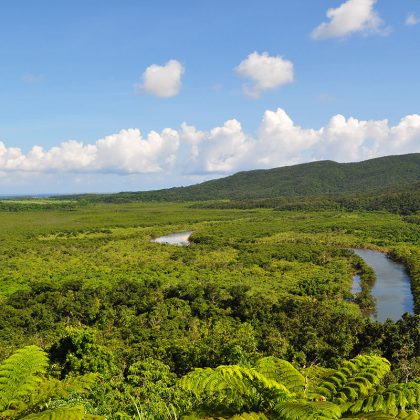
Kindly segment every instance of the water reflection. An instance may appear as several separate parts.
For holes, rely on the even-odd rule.
[[[153,242],[160,243],[164,243],[181,246],[189,245],[189,238],[193,232],[194,231],[185,231],[187,232],[183,232],[171,234],[164,236],[159,237],[151,240]]]
[[[378,321],[382,322],[389,318],[395,321],[399,319],[405,312],[414,313],[414,304],[410,286],[410,278],[405,268],[402,264],[393,261],[384,254],[380,252],[363,249],[353,249],[353,251],[365,261],[376,272],[376,281],[371,292],[376,300],[376,313],[373,317]],[[354,276],[353,283],[352,293],[360,292],[360,276]],[[358,287],[354,292],[353,290]]]

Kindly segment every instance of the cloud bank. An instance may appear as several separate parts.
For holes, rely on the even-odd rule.
[[[331,8],[327,10],[327,16],[330,21],[322,23],[314,29],[311,35],[313,39],[320,40],[330,38],[342,38],[357,32],[364,34],[378,33],[382,33],[386,32],[383,25],[384,23],[374,8],[376,0],[348,0],[336,8]]]
[[[153,64],[146,68],[141,78],[143,82],[135,85],[135,92],[138,94],[144,93],[161,98],[167,98],[175,96],[179,94],[181,86],[181,79],[185,70],[182,64],[176,60],[169,60],[166,64],[162,65]]]
[[[239,76],[253,80],[253,85],[243,85],[243,90],[246,95],[256,98],[260,96],[262,92],[280,87],[281,86],[293,82],[294,78],[294,74],[293,63],[278,56],[270,56],[266,51],[261,54],[257,52],[253,52],[236,67],[235,71]]]
[[[92,144],[71,140],[46,150],[37,145],[26,153],[16,147],[7,147],[4,142],[0,142],[0,171],[5,176],[16,174],[74,173],[83,174],[107,173],[114,174],[169,174],[180,175],[227,174],[240,170],[275,167],[317,160],[329,159],[344,162],[357,161],[392,154],[420,152],[420,114],[404,116],[397,125],[392,125],[386,120],[362,120],[335,115],[322,128],[304,128],[296,124],[283,109],[265,111],[258,130],[253,136],[245,132],[237,119],[228,120],[222,125],[207,131],[202,131],[184,122],[179,129],[166,128],[160,132],[151,131],[144,137],[139,129],[127,129],[100,139]]]

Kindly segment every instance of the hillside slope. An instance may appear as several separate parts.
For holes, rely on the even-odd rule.
[[[130,192],[114,194],[83,195],[76,198],[84,198],[95,201],[141,201],[151,200],[174,201],[186,201],[224,199],[241,200],[269,198],[288,196],[305,196],[322,194],[356,192],[360,193],[372,190],[413,184],[420,181],[420,153],[383,157],[355,163],[339,163],[331,161],[320,161],[265,170],[256,170],[241,172],[227,177],[190,186],[143,192]]]

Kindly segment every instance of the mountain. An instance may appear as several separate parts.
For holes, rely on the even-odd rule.
[[[420,181],[420,153],[410,154],[377,158],[355,163],[339,163],[332,161],[320,161],[264,170],[256,170],[240,172],[227,177],[190,186],[142,192],[125,192],[114,194],[90,194],[70,197],[66,198],[84,198],[90,201],[120,202],[129,201],[145,201],[149,200],[170,201],[220,200],[224,199],[237,200],[254,200],[281,197],[311,196],[323,194],[350,193],[364,193],[378,189],[383,191],[389,188],[412,185]]]

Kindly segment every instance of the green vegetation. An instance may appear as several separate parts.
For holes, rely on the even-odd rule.
[[[161,201],[197,201],[228,199],[236,201],[270,199],[281,197],[296,197],[322,195],[334,193],[365,193],[382,189],[385,194],[387,189],[402,186],[408,187],[420,182],[420,153],[378,158],[356,163],[339,163],[331,161],[321,161],[291,166],[265,170],[257,170],[242,172],[223,178],[191,186],[144,192],[129,192],[114,194],[90,194],[64,197],[68,199],[76,199],[83,198],[89,201],[102,202],[123,202],[156,200]]]
[[[0,364],[0,418],[12,419],[16,418],[33,419],[58,419],[70,418],[75,420],[80,419],[94,419],[99,417],[86,414],[83,406],[75,406],[72,400],[88,392],[97,378],[96,374],[91,374],[84,376],[74,376],[64,381],[59,381],[52,377],[47,377],[48,359],[47,354],[37,346],[31,345],[18,350],[11,356]]]
[[[72,210],[83,203],[72,200],[51,199],[27,198],[22,198],[20,199],[6,199],[0,200],[0,211],[16,212],[25,211],[34,211],[57,210]]]
[[[215,369],[196,369],[182,378],[178,383],[181,388],[192,395],[194,415],[190,418],[202,418],[208,416],[227,417],[248,415],[257,418],[266,418],[290,420],[309,419],[339,419],[344,417],[360,418],[365,413],[377,414],[377,418],[398,418],[419,418],[414,411],[420,401],[420,383],[412,382],[385,387],[380,384],[390,368],[389,363],[386,359],[376,356],[359,356],[351,360],[344,362],[338,370],[328,370],[316,368],[304,369],[301,373],[288,362],[272,357],[259,359],[255,367],[244,367],[236,365],[220,366]]]
[[[394,187],[385,189],[381,188],[367,192],[313,195],[293,197],[289,197],[285,196],[276,198],[247,200],[230,200],[206,202],[191,205],[195,208],[243,209],[262,208],[273,208],[279,211],[324,211],[328,210],[351,211],[385,211],[405,215],[414,215],[420,208],[420,182],[409,186]],[[413,223],[419,223],[415,215],[411,218],[407,219]]]
[[[270,209],[244,209],[192,208],[190,203],[85,203],[70,209],[1,211],[0,247],[0,361],[0,418],[51,418],[168,419],[221,417],[275,419],[310,418],[361,418],[363,412],[382,412],[375,418],[415,418],[418,407],[419,347],[420,337],[419,316],[406,314],[397,322],[378,323],[363,315],[371,307],[370,288],[374,280],[370,269],[349,248],[364,247],[387,252],[404,263],[410,271],[417,314],[420,302],[420,226],[415,213],[407,217],[387,212],[299,211],[274,211]],[[191,246],[181,247],[149,242],[154,237],[193,229]],[[355,297],[349,292],[355,272],[362,276],[362,293]],[[12,388],[8,378],[14,378],[19,385]],[[191,385],[201,375],[199,385]]]
[[[289,362],[273,357],[265,357],[257,360],[254,366],[226,365],[215,368],[197,368],[180,378],[172,377],[162,363],[140,362],[129,369],[128,381],[137,386],[128,388],[139,418],[177,418],[179,414],[185,419],[209,419],[216,415],[218,419],[278,419],[289,420],[312,419],[339,419],[343,418],[364,419],[366,414],[373,419],[419,419],[416,409],[420,403],[420,382],[408,382],[384,386],[384,380],[390,369],[390,363],[383,357],[362,355],[345,362],[336,370],[313,366],[300,372]],[[60,381],[47,374],[48,355],[37,346],[27,346],[17,351],[0,365],[0,418],[15,419],[38,419],[63,420],[103,419],[107,417],[90,414],[84,404],[90,404],[86,395],[91,391],[97,375],[73,376]],[[146,401],[153,395],[153,413],[143,412],[135,402],[133,395],[142,395]],[[177,406],[163,402],[163,396],[178,402]],[[116,418],[131,418],[124,413],[119,412]],[[162,405],[155,405],[158,400]]]

